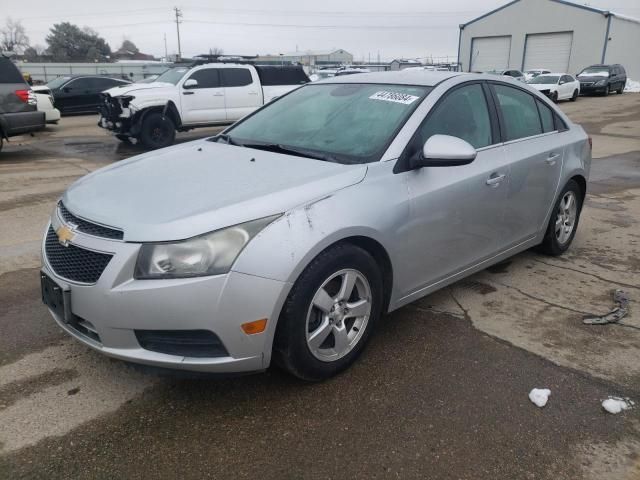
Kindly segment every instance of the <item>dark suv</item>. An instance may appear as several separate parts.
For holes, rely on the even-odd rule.
[[[37,111],[36,97],[18,69],[9,58],[0,55],[0,150],[4,140],[10,137],[45,129],[45,113]]]
[[[70,113],[86,113],[97,112],[100,104],[100,93],[113,87],[130,84],[130,81],[106,76],[96,75],[70,75],[59,77],[42,86],[38,86],[34,87],[34,91],[38,93],[44,93],[50,95],[54,98],[54,106],[59,109],[61,113],[65,114]]]
[[[619,64],[611,65],[593,65],[584,69],[576,76],[580,83],[581,93],[585,94],[592,93],[600,93],[606,96],[614,91],[619,94],[623,94],[627,79],[627,75],[623,66]]]

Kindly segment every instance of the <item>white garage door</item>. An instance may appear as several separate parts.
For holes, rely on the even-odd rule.
[[[564,32],[560,33],[534,34],[527,34],[525,52],[524,70],[539,68],[549,69],[553,72],[566,72],[568,71],[572,45],[572,32]]]
[[[509,68],[509,60],[511,45],[511,36],[500,36],[498,37],[480,37],[472,39],[471,50],[471,71],[484,72],[490,70],[503,70]]]

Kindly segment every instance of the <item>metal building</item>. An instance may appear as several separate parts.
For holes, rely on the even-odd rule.
[[[543,68],[559,72],[577,73],[587,66],[594,64],[623,64],[630,79],[640,79],[640,20],[597,8],[581,5],[564,0],[515,0],[464,24],[460,25],[458,55],[463,71],[476,71]]]

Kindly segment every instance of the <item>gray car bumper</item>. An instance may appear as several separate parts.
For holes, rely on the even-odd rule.
[[[60,277],[49,264],[43,243],[43,272],[64,290],[68,299],[66,319],[49,309],[55,320],[67,333],[92,348],[114,358],[160,367],[221,373],[249,372],[265,369],[269,362],[273,335],[280,308],[289,288],[287,283],[231,271],[225,275],[184,279],[160,280],[137,280],[132,277],[140,244],[108,240],[77,233],[72,245],[101,252],[114,253],[113,257],[96,283],[91,285],[75,283]],[[135,331],[166,331],[192,330],[213,332],[223,344],[226,352],[225,356],[208,357],[192,357],[162,353],[142,348]],[[247,335],[241,328],[242,323],[267,318],[267,328],[262,334]],[[55,230],[60,224],[54,214],[53,225]]]

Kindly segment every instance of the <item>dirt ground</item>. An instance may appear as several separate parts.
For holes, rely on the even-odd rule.
[[[352,369],[324,384],[304,385],[274,369],[264,374],[224,380],[159,376],[98,355],[63,335],[41,303],[38,278],[40,240],[56,199],[72,181],[91,171],[143,151],[139,147],[121,144],[95,126],[95,116],[66,117],[36,137],[14,138],[0,154],[0,478],[289,478],[640,479],[640,406],[615,416],[603,412],[600,402],[612,395],[640,401],[640,177],[640,94],[626,94],[564,102],[559,106],[593,136],[594,156],[588,196],[576,240],[567,255],[553,259],[528,251],[386,316],[366,353]],[[613,289],[624,289],[631,297],[631,313],[619,325],[583,326],[582,316],[611,309]],[[539,410],[526,397],[533,387],[551,388],[550,404]],[[213,134],[214,129],[179,134],[179,142]]]

